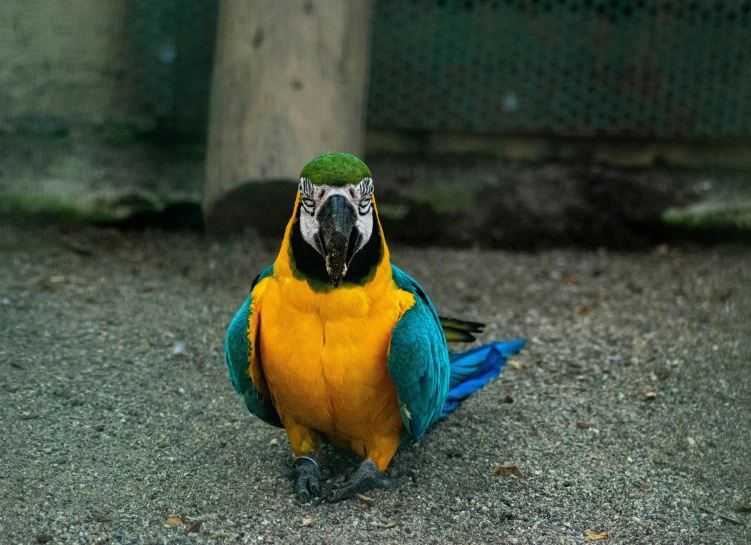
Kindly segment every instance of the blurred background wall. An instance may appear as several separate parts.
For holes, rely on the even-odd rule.
[[[22,131],[33,120],[40,125],[56,125],[60,131],[83,125],[130,124],[145,131],[160,125],[183,134],[204,134],[206,129],[213,51],[216,35],[217,0],[115,0],[103,2],[99,0],[63,0],[52,2],[41,0],[9,0],[0,19],[0,115],[4,132]]]
[[[488,134],[694,138],[745,138],[751,136],[751,2],[742,0],[707,1],[671,0],[375,0],[367,120],[370,129],[465,132]],[[0,28],[2,98],[0,116],[6,126],[19,116],[58,117],[63,124],[158,121],[180,133],[206,133],[218,0],[57,0],[9,0]]]
[[[680,179],[650,171],[663,186],[683,186],[683,194],[666,197],[660,218],[669,206],[690,206],[707,187],[707,169],[738,169],[751,165],[751,0],[413,0],[374,0],[372,14],[366,111],[365,153],[389,174],[394,218],[439,202],[448,190],[426,191],[426,171],[440,164],[447,177],[433,182],[483,187],[462,198],[472,200],[494,183],[524,208],[526,200],[506,177],[539,184],[538,165],[563,164],[560,176],[550,174],[538,192],[558,194],[579,171],[569,165],[616,165],[627,168],[689,168]],[[0,182],[7,203],[29,208],[59,206],[100,217],[126,218],[139,211],[160,211],[171,203],[200,201],[219,0],[7,0],[0,23],[0,129],[5,167]],[[601,179],[618,178],[623,172],[587,170],[572,199]],[[746,174],[718,175],[712,170],[709,187],[734,186],[736,191]],[[316,10],[316,0],[299,1],[301,10]],[[517,160],[536,167],[520,173]]]

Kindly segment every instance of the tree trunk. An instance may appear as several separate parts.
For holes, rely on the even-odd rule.
[[[262,223],[265,218],[234,214],[227,208],[239,203],[226,202],[228,194],[250,182],[259,190],[243,193],[249,198],[265,200],[262,181],[296,181],[303,166],[316,156],[333,151],[363,154],[364,110],[368,66],[371,7],[368,0],[221,0],[210,107],[207,159],[203,209],[207,229],[211,231],[240,230],[244,225],[227,225],[229,216],[246,225]],[[263,216],[264,206],[252,206],[257,214]]]

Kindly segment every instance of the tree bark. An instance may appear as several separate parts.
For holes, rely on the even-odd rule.
[[[297,180],[302,167],[314,157],[329,152],[337,151],[362,155],[364,139],[364,108],[367,83],[371,8],[369,0],[221,0],[210,106],[209,129],[203,209],[207,230],[241,229],[244,225],[226,226],[226,204],[217,206],[231,192],[243,184],[268,181]],[[247,218],[250,223],[256,223],[264,218]]]

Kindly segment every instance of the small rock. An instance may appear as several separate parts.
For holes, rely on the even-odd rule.
[[[96,512],[94,515],[94,520],[99,523],[105,523],[110,522],[110,519],[104,514],[100,512]]]
[[[658,381],[664,381],[669,377],[670,373],[670,369],[663,364],[658,364],[655,366],[654,375]]]
[[[154,281],[144,281],[142,285],[142,291],[146,292],[150,292],[156,290],[159,286],[158,282]]]

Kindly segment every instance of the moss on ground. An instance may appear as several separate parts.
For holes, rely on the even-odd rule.
[[[699,202],[683,208],[669,208],[663,215],[664,223],[671,226],[695,230],[708,229],[735,229],[748,230],[751,237],[751,199],[740,199],[736,200],[711,200]]]

